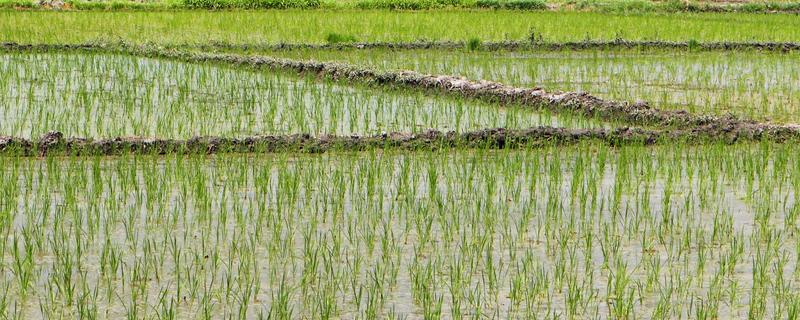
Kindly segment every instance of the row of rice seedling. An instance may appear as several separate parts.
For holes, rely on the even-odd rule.
[[[353,36],[354,40],[366,42],[386,41],[390,42],[424,40],[465,40],[473,38],[489,41],[540,39],[551,42],[627,39],[631,40],[712,41],[763,41],[796,42],[800,39],[800,20],[791,15],[735,14],[638,14],[634,15],[581,12],[466,11],[462,10],[435,10],[419,12],[397,12],[385,10],[298,10],[209,12],[197,11],[121,12],[72,12],[65,14],[56,12],[0,10],[0,41],[12,41],[24,43],[80,43],[104,39],[110,41],[123,40],[136,43],[153,42],[163,44],[206,44],[216,42],[244,44],[273,43],[323,43],[331,33]]]
[[[592,144],[556,149],[398,153],[370,151],[358,154],[189,157],[52,158],[3,158],[0,162],[0,248],[2,281],[0,311],[10,318],[280,318],[554,318],[614,317],[619,318],[796,318],[800,310],[797,277],[800,273],[798,230],[800,175],[796,145],[765,144],[612,148]]]
[[[628,101],[643,100],[660,109],[684,110],[702,114],[730,114],[753,119],[789,123],[800,122],[800,64],[797,53],[767,53],[752,51],[718,52],[612,50],[608,51],[546,52],[473,52],[466,54],[457,50],[399,50],[377,49],[323,50],[299,50],[255,51],[261,54],[297,59],[310,59],[322,61],[339,61],[361,65],[379,70],[413,70],[424,73],[458,75],[473,79],[491,80],[522,87],[540,86],[548,90],[581,91],[609,99]]]
[[[60,131],[68,137],[106,138],[122,136],[134,136],[168,138],[186,138],[206,135],[234,137],[268,134],[306,133],[317,136],[329,134],[344,135],[372,135],[387,132],[419,132],[431,129],[460,132],[493,127],[524,128],[542,125],[561,127],[597,127],[603,125],[598,121],[565,115],[553,115],[512,106],[503,107],[473,100],[400,90],[380,90],[357,86],[351,87],[274,72],[255,72],[206,63],[194,64],[121,55],[41,53],[0,54],[0,130],[0,134],[28,138],[37,138],[50,131]]]

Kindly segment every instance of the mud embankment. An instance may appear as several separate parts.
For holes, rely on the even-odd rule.
[[[496,128],[460,133],[430,130],[422,133],[392,133],[368,136],[326,136],[314,137],[306,134],[286,135],[266,135],[237,138],[213,137],[196,137],[184,140],[176,139],[151,139],[132,137],[107,139],[67,138],[60,132],[51,132],[36,140],[13,137],[0,137],[0,154],[15,156],[74,155],[175,154],[258,153],[300,152],[309,153],[321,153],[331,151],[361,151],[373,149],[398,150],[475,149],[511,149],[574,144],[585,141],[603,143],[611,145],[647,145],[673,143],[732,143],[742,141],[770,140],[779,142],[800,141],[799,131],[779,128],[760,128],[720,130],[712,128],[698,128],[687,130],[648,130],[635,128],[603,129],[574,129],[543,127],[536,127],[528,129],[514,130]]]
[[[710,42],[682,41],[636,40],[616,39],[612,40],[590,40],[559,42],[537,41],[488,41],[482,42],[473,50],[496,51],[532,51],[591,50],[638,49],[653,49],[715,51],[726,51],[749,50],[775,52],[789,52],[800,51],[800,42],[752,42],[714,41]],[[467,47],[467,43],[463,41],[435,41],[420,40],[408,42],[364,42],[321,44],[287,43],[254,43],[246,44],[214,41],[206,44],[161,44],[162,49],[194,50],[209,51],[231,50],[238,51],[266,51],[289,50],[347,50],[370,49],[411,50],[431,49],[436,50],[463,50]],[[130,47],[133,45],[120,42],[95,42],[76,44],[21,44],[10,42],[0,42],[0,49],[7,50],[55,50],[88,49],[119,47]]]
[[[702,42],[642,41],[617,39],[615,40],[592,40],[564,42],[529,41],[491,41],[483,42],[473,50],[496,51],[542,51],[581,50],[648,49],[656,50],[661,49],[676,50],[722,51],[749,50],[775,52],[785,52],[800,51],[800,43],[788,42]],[[464,50],[468,45],[463,41],[414,41],[412,42],[368,42],[325,44],[266,43],[258,44],[240,44],[221,42],[197,45],[179,45],[171,47],[178,49],[189,49],[209,51],[230,50],[246,51],[311,50],[346,50],[369,49],[412,50],[434,49],[439,50]]]

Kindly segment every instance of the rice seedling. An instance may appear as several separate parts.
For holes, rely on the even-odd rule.
[[[730,114],[762,121],[767,120],[782,123],[794,123],[800,121],[800,100],[796,91],[800,84],[796,53],[772,54],[754,51],[714,52],[690,52],[671,50],[655,50],[651,51],[625,50],[562,52],[472,52],[468,54],[446,50],[419,50],[353,49],[347,50],[279,50],[258,53],[297,59],[312,59],[322,61],[339,61],[367,66],[381,70],[411,70],[433,74],[459,75],[472,79],[484,79],[524,87],[539,86],[549,90],[579,91],[615,100],[648,102],[652,107],[681,110],[704,114]]]
[[[502,107],[473,100],[400,90],[379,90],[363,87],[351,87],[273,72],[254,72],[210,64],[191,64],[119,55],[35,53],[0,55],[0,120],[0,135],[36,138],[50,131],[61,131],[67,136],[102,138],[129,136],[169,138],[184,138],[207,135],[233,137],[272,134],[306,133],[316,136],[329,134],[344,135],[370,135],[388,132],[420,132],[430,129],[460,132],[492,127],[521,128],[543,125],[559,127],[601,127],[603,122],[566,115],[558,115],[510,106]]]
[[[474,51],[480,48],[481,46],[481,40],[478,38],[471,38],[467,41],[467,45],[466,46],[468,51]]]
[[[339,10],[282,10],[209,12],[196,10],[113,12],[81,11],[62,14],[57,12],[0,10],[0,40],[24,43],[82,43],[100,40],[166,44],[206,44],[218,42],[241,44],[280,43],[324,43],[328,33],[349,34],[364,42],[389,42],[425,40],[460,40],[478,37],[484,41],[527,40],[532,29],[546,41],[555,42],[614,39],[685,41],[691,38],[701,42],[718,41],[765,41],[796,42],[800,37],[800,22],[792,15],[733,13],[726,14],[708,13],[690,13],[668,14],[661,13],[617,14],[590,12],[539,12],[500,10],[433,10],[418,12],[343,9]],[[515,3],[536,5],[537,1],[519,1]],[[31,32],[30,26],[36,26],[36,32]]]
[[[523,129],[532,127],[611,128],[616,124],[517,106],[501,97],[492,101],[470,98],[470,86],[546,102],[575,100],[497,85],[405,74],[358,78],[349,69],[338,81],[268,69],[264,61],[215,59],[211,55],[183,60],[166,47],[248,51],[243,44],[266,50],[268,44],[328,44],[333,50],[270,50],[269,56],[340,61],[379,70],[404,69],[498,81],[517,86],[586,92],[613,100],[643,101],[657,108],[736,116],[789,123],[800,119],[796,52],[707,51],[709,41],[797,42],[799,21],[788,15],[653,13],[655,7],[689,11],[693,4],[632,2],[607,6],[611,12],[522,12],[548,9],[544,1],[463,1],[459,0],[355,1],[348,7],[317,1],[170,0],[177,6],[204,8],[284,8],[329,6],[340,10],[105,12],[0,11],[0,40],[39,44],[70,44],[99,41],[95,50],[114,40],[163,51],[135,51],[139,56],[100,50],[60,52],[7,44],[0,55],[0,135],[42,140],[37,158],[2,154],[0,163],[0,318],[321,319],[694,318],[795,318],[800,314],[798,225],[800,173],[796,144],[771,141],[694,144],[692,140],[647,147],[622,138],[607,144],[576,139],[568,146],[498,137],[491,147],[448,145],[410,152],[367,144],[357,151],[309,155],[279,149],[269,153],[200,155],[183,154],[99,156],[47,153],[52,131],[85,138],[135,137],[183,140],[200,136],[232,137],[298,134],[302,139],[423,132],[430,129],[460,133],[489,128]],[[496,42],[537,44],[624,39],[643,41],[682,41],[681,50],[488,51]],[[421,41],[458,41],[454,50],[371,50],[368,43]],[[448,94],[405,88],[403,81],[450,86]],[[432,10],[413,12],[365,9],[370,8],[418,9],[468,6],[509,10]],[[590,132],[613,138],[640,128]],[[290,69],[312,73],[321,66],[304,64]],[[597,104],[597,114],[609,111],[611,103]],[[580,10],[601,4],[567,4]],[[261,61],[260,68],[240,68]]]
[[[790,317],[797,314],[797,241],[794,221],[784,218],[794,212],[800,168],[793,160],[797,146],[761,142],[757,144],[651,147],[584,144],[573,147],[401,153],[377,150],[312,156],[291,155],[155,156],[32,158],[4,157],[0,163],[0,248],[3,254],[1,309],[7,317],[168,318],[425,318],[638,317],[669,318]]]
[[[350,43],[355,42],[358,40],[352,35],[347,35],[335,33],[329,33],[326,37],[326,42],[330,44],[346,43]]]

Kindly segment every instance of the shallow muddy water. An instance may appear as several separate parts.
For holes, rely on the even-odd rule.
[[[614,148],[593,144],[557,149],[392,153],[373,152],[314,156],[269,155],[249,156],[2,159],[0,167],[0,250],[3,260],[0,306],[3,312],[30,317],[163,317],[174,313],[178,318],[277,317],[302,318],[527,318],[536,317],[589,318],[628,317],[645,318],[787,316],[797,307],[797,212],[796,191],[800,185],[800,167],[792,160],[798,148],[784,145],[632,147]]]
[[[357,86],[351,87],[311,78],[304,78],[268,71],[256,72],[209,64],[193,64],[120,55],[39,53],[19,54],[0,54],[0,134],[31,138],[39,137],[49,131],[61,131],[67,136],[102,138],[129,136],[168,138],[185,138],[202,135],[234,137],[268,134],[308,133],[314,135],[378,134],[384,132],[420,132],[430,129],[459,132],[493,127],[524,128],[543,125],[558,127],[599,127],[601,122],[565,115],[555,115],[512,106],[502,107],[476,101],[397,90],[383,90]]]
[[[490,80],[525,87],[539,86],[548,90],[580,91],[615,100],[632,101],[643,100],[658,108],[686,110],[698,113],[733,114],[744,117],[786,123],[800,123],[800,56],[796,53],[770,53],[745,51],[723,52],[647,51],[619,50],[615,51],[503,52],[467,52],[459,50],[424,50],[351,49],[347,50],[297,50],[254,52],[260,54],[299,59],[312,59],[326,61],[339,61],[386,70],[415,70],[423,73],[457,75],[476,80]]]

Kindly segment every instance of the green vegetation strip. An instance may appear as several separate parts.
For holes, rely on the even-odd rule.
[[[392,11],[384,10],[317,10],[215,11],[103,12],[91,11],[61,12],[0,10],[0,40],[34,44],[39,43],[71,44],[102,40],[120,40],[133,43],[153,43],[168,45],[220,42],[243,44],[254,43],[325,43],[331,34],[350,36],[359,42],[407,42],[419,40],[435,41],[479,39],[484,42],[513,40],[520,41],[533,37],[548,42],[571,42],[588,40],[611,41],[615,39],[676,41],[717,42],[721,41],[800,42],[800,20],[791,15],[692,13],[670,14],[614,14],[590,12],[546,12],[471,10]]]
[[[15,137],[0,137],[0,154],[16,156],[75,155],[173,154],[259,153],[281,153],[292,152],[321,153],[329,151],[362,151],[376,149],[426,150],[462,148],[467,149],[512,149],[554,145],[569,145],[584,141],[602,142],[611,145],[647,145],[669,143],[680,141],[696,143],[732,143],[740,141],[772,141],[776,142],[799,141],[800,129],[783,127],[759,127],[728,129],[705,127],[688,130],[649,130],[636,128],[600,129],[575,129],[544,127],[535,127],[530,129],[514,130],[496,128],[460,133],[431,130],[419,134],[401,133],[390,133],[371,136],[328,136],[314,137],[307,134],[283,135],[268,135],[239,138],[213,137],[195,137],[187,140],[167,139],[123,138],[107,139],[65,138],[61,132],[50,132],[36,141]]]

